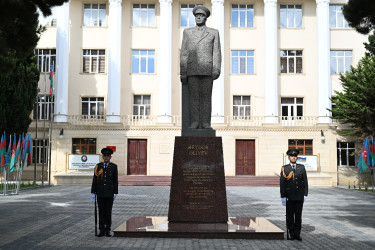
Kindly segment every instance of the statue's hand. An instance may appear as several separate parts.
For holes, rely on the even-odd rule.
[[[187,84],[187,76],[185,75],[181,75],[180,78],[182,84]]]
[[[220,74],[213,74],[212,76],[213,80],[215,80],[219,78]]]

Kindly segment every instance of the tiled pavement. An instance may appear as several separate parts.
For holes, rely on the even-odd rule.
[[[98,238],[94,236],[94,206],[90,201],[90,186],[54,186],[42,188],[25,190],[18,195],[8,196],[0,196],[0,249],[341,249],[375,249],[375,194],[355,191],[342,188],[310,188],[308,198],[304,206],[303,215],[302,242],[295,241],[224,239],[186,239],[146,238]],[[285,207],[281,206],[278,187],[227,187],[228,205],[229,216],[248,217],[264,217],[285,231]],[[115,201],[113,211],[113,230],[129,218],[135,216],[167,216],[170,188],[166,186],[122,186],[118,189],[120,193]]]

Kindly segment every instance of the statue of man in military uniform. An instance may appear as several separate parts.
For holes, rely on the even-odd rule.
[[[99,227],[100,233],[96,236],[100,237],[104,236],[111,237],[111,221],[112,209],[113,203],[118,193],[118,169],[116,164],[110,162],[113,152],[113,150],[109,148],[103,148],[101,151],[103,159],[103,162],[98,163],[95,167],[91,190],[91,201],[94,202],[96,197],[97,197],[98,206],[99,210]]]
[[[195,17],[196,26],[184,29],[180,57],[180,76],[182,84],[188,84],[190,109],[190,129],[211,129],[211,105],[213,81],[219,78],[221,70],[221,53],[219,33],[216,29],[206,27],[207,18],[211,15],[208,8],[202,5],[198,5],[192,10]]]
[[[306,172],[304,165],[296,163],[299,150],[295,149],[289,149],[286,153],[290,162],[289,164],[283,166],[281,170],[280,179],[280,192],[283,206],[286,206],[287,224],[287,228],[289,232],[289,236],[288,240],[295,240],[303,241],[300,235],[301,231],[302,219],[302,212],[304,201],[308,194],[308,182]]]

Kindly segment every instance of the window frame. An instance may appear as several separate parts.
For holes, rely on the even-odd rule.
[[[280,74],[302,74],[304,73],[303,68],[303,50],[301,49],[280,49]],[[286,58],[286,72],[282,69],[283,63],[283,58]],[[294,72],[290,72],[290,59],[293,59],[293,66]],[[300,64],[301,66],[300,72],[297,72],[297,68],[298,64],[297,62],[299,58],[301,62]],[[295,55],[289,55],[294,52],[295,52]],[[282,55],[282,53],[285,53],[285,55]],[[297,54],[300,53],[300,55]]]
[[[352,65],[353,55],[353,51],[351,50],[330,50],[330,74],[338,74],[343,73],[350,72],[350,66]],[[343,68],[341,71],[339,68],[339,61],[341,59],[343,64]],[[333,65],[332,64],[333,62],[337,63],[335,65],[336,67],[335,72],[332,72]],[[346,65],[347,63],[346,59],[349,58],[350,58],[350,62],[349,66]],[[337,55],[338,52],[342,52],[345,54],[342,56]],[[346,56],[346,53],[349,53],[350,51],[350,56]],[[336,55],[332,55],[332,53],[336,53],[337,54]]]
[[[47,164],[49,155],[48,153],[49,151],[49,143],[48,139],[33,139],[32,142],[32,163],[41,164]],[[44,161],[43,163],[43,159],[44,157]]]
[[[194,7],[200,5],[204,5],[202,4],[194,4],[184,3],[180,3],[180,28],[187,28],[194,27],[195,25],[195,18],[192,12],[192,11]],[[182,25],[182,21],[183,13],[186,13],[187,17],[186,16],[186,21],[187,25],[185,26]],[[186,10],[183,10],[183,5],[187,6],[188,7],[184,8]]]
[[[104,119],[105,115],[105,98],[103,97],[96,97],[82,96],[81,99],[81,118],[86,120],[87,119]],[[83,108],[84,103],[87,103],[87,114],[84,114],[84,106]],[[93,109],[92,105],[94,105],[95,103],[95,114],[91,114],[92,109]],[[100,112],[101,105],[102,107],[103,112],[102,114],[98,113]],[[87,101],[82,99],[88,99]],[[103,100],[98,100],[101,99]]]
[[[101,2],[102,3],[96,2],[98,3],[83,3],[82,7],[83,11],[82,27],[97,27],[95,28],[103,27],[107,27],[107,12],[108,8],[107,7],[107,3],[103,2],[105,3]],[[90,5],[90,17],[89,24],[87,25],[85,25],[85,5]],[[101,11],[100,7],[101,5],[105,5],[104,14],[105,12],[104,24],[101,24],[101,21],[100,16],[101,16],[100,9]],[[93,16],[92,14],[94,10],[96,11],[97,10],[97,25],[95,25],[95,21],[93,21]],[[92,6],[94,5],[98,5],[98,9],[93,9]]]
[[[295,29],[303,28],[303,6],[300,4],[280,4],[279,13],[279,23],[280,28]],[[282,26],[282,12],[286,12],[285,17],[286,17],[285,24],[287,26]],[[294,14],[293,15],[293,26],[289,26],[290,13]],[[300,21],[300,26],[298,26],[298,22],[296,21],[298,13],[300,13],[301,20]],[[282,6],[286,6],[286,11],[283,11]],[[296,8],[298,5],[300,8],[301,9]],[[293,8],[288,8],[291,6],[293,6]],[[288,11],[291,10],[293,11]]]
[[[342,12],[342,9],[343,5],[339,4],[330,4],[329,7],[329,25],[330,29],[351,29],[351,27],[349,25]],[[331,20],[333,19],[332,14],[334,13],[335,20],[334,25],[332,25]],[[337,20],[341,17],[342,19],[342,24],[341,22],[342,27],[337,24],[341,21]],[[334,11],[333,9],[332,11],[332,7],[335,7]],[[338,11],[338,7],[341,7],[340,11],[339,9]]]
[[[338,140],[337,145],[337,166],[341,166],[354,167],[356,166],[355,147],[355,142],[339,142]],[[347,164],[342,164],[342,151],[344,151],[345,157],[346,158],[345,160]],[[353,145],[353,147],[349,147],[349,143]],[[340,147],[344,145],[345,143],[346,145],[346,147]],[[355,164],[352,165],[350,164],[351,162]]]
[[[38,95],[38,99],[35,103],[34,101],[33,114],[33,116],[32,114],[33,120],[39,119],[37,120],[50,120],[53,114],[54,110],[55,102],[54,95],[50,96],[46,95]],[[43,110],[44,110],[48,113],[45,114],[46,117],[44,117],[44,114]],[[38,109],[38,112],[36,112],[36,109]],[[37,117],[38,114],[38,119]]]
[[[236,75],[254,75],[255,73],[255,50],[231,50],[231,59],[230,57],[231,63],[231,74]],[[243,61],[241,64],[242,59],[244,59],[245,68],[245,72],[241,74],[241,66],[243,65]],[[249,68],[249,59],[250,61],[250,66],[252,62],[252,68],[249,70],[253,72],[248,72]],[[237,66],[237,72],[234,72],[235,66],[236,64]],[[245,53],[245,55],[241,55],[241,53]],[[237,62],[235,62],[236,57],[237,58]],[[238,53],[235,56],[234,53]]]
[[[300,155],[313,155],[313,139],[288,139],[288,149],[298,149]],[[310,149],[311,150],[311,154],[310,152],[306,153],[306,149]],[[311,142],[311,146],[310,144],[306,145],[307,142]],[[300,141],[304,143],[301,145]],[[294,141],[295,144],[291,143]]]
[[[132,6],[132,18],[131,23],[132,21],[132,27],[156,27],[156,4],[154,3],[140,4],[142,3],[133,3]],[[134,19],[135,21],[135,13],[138,8],[139,10],[139,25],[136,25]],[[148,24],[144,25],[143,26],[144,22],[142,19],[142,12],[146,12],[146,19],[147,17],[146,23]],[[152,24],[151,22],[150,24],[150,15],[152,15],[153,14]],[[153,5],[153,8],[150,8],[150,5]],[[146,8],[141,6],[146,5]],[[134,7],[137,5],[139,8]],[[141,10],[144,9],[146,10]]]
[[[97,138],[72,138],[72,154],[78,155],[82,154],[96,154],[97,148]],[[87,143],[83,143],[83,140],[87,140],[89,142]],[[93,148],[95,149],[95,152],[93,152],[89,151]],[[81,152],[79,153],[75,152],[78,148]],[[87,152],[88,153],[84,150],[81,149],[87,149]],[[94,141],[94,143],[89,143],[92,141]],[[77,148],[75,150],[75,147],[79,147]]]
[[[131,54],[132,54],[131,71],[132,74],[156,74],[156,53],[155,49],[132,49]],[[138,70],[136,73],[134,70],[135,62],[135,58],[137,58],[138,62]],[[150,62],[152,62],[153,68],[152,66],[153,71],[149,72],[151,65],[150,67]],[[146,55],[142,55],[142,51],[147,53]],[[142,62],[145,62],[145,66],[142,66]],[[138,55],[133,54],[138,51]],[[154,53],[150,55],[150,52]],[[145,71],[143,71],[143,68],[145,68]]]
[[[56,48],[36,48],[35,50],[35,54],[37,58],[37,66],[40,73],[49,73],[51,68],[51,62],[53,67],[53,72],[56,72]],[[48,55],[44,53],[48,51]]]
[[[282,120],[285,120],[289,118],[296,119],[301,119],[304,115],[304,98],[302,97],[281,97],[280,101],[280,105],[281,111]],[[283,99],[294,99],[293,102],[294,103],[283,103]],[[288,109],[288,114],[287,116],[283,115],[283,107],[287,107]],[[298,115],[299,106],[300,107],[302,107],[302,115]],[[298,99],[302,99],[302,104],[297,102],[300,100]]]
[[[241,120],[250,119],[251,117],[251,95],[233,95],[233,99],[232,97],[233,102],[232,109],[233,114],[233,119],[237,120]],[[240,97],[240,104],[235,104],[235,97]],[[244,104],[244,98],[248,98],[249,100],[249,104]],[[250,115],[246,115],[246,111],[248,107],[248,114]],[[237,116],[235,110],[235,109],[237,106]],[[241,111],[243,114],[245,115],[241,115]]]
[[[151,116],[151,94],[133,94],[133,95],[132,114],[133,118],[139,118],[146,119]],[[141,103],[137,104],[136,101],[136,97],[140,97],[141,99]],[[149,103],[145,103],[144,101],[145,97],[149,97]],[[136,107],[137,107],[137,113],[139,114],[135,114],[135,112],[134,112]],[[143,114],[141,114],[141,110],[143,107]],[[149,111],[147,115],[147,110]]]
[[[254,4],[231,4],[231,18],[230,22],[231,28],[254,28],[255,26],[254,21],[255,23],[255,17]],[[234,16],[234,12],[238,12],[237,21],[238,26],[234,26],[233,24]],[[248,17],[249,19],[249,12],[252,18],[252,19],[250,22],[250,26],[248,26],[249,24]],[[242,17],[244,17],[244,26],[241,26],[241,21]],[[245,10],[241,10],[241,7],[239,6],[245,6]],[[243,16],[241,16],[241,12],[242,14],[244,11],[245,15]],[[235,5],[237,5],[237,8],[234,8]]]
[[[106,49],[82,49],[82,73],[85,74],[105,74],[106,72]],[[86,58],[88,58],[89,62],[88,66],[88,70],[85,71],[85,66]],[[96,68],[94,72],[93,68],[93,60],[96,59]],[[102,60],[104,60],[104,65],[102,71],[98,71],[101,70],[100,64],[101,65]],[[91,54],[96,51],[98,53],[96,54]],[[86,50],[90,54],[85,54]],[[105,54],[100,54],[100,53],[104,53]]]

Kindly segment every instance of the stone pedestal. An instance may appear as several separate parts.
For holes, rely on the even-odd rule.
[[[226,192],[222,144],[222,137],[176,137],[175,142],[173,164],[171,186],[168,221],[170,222],[189,222],[212,223],[226,223],[228,218]]]

